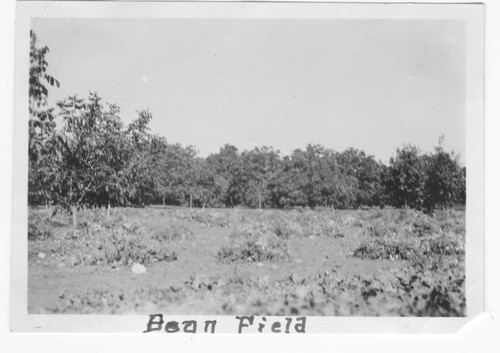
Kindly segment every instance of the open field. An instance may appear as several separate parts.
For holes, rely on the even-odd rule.
[[[81,211],[78,215],[78,228],[73,232],[70,215],[60,213],[51,219],[43,209],[30,209],[28,237],[28,313],[102,313],[106,314],[145,313],[228,315],[237,314],[273,315],[386,316],[465,316],[465,213],[461,211],[438,211],[431,217],[412,210],[380,209],[344,211],[298,209],[292,210],[207,209],[163,208],[113,209],[109,218],[103,210]]]

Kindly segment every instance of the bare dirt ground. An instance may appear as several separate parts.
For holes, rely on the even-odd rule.
[[[336,211],[335,215],[326,210],[193,210],[178,208],[146,208],[142,209],[113,209],[109,218],[100,210],[80,212],[78,229],[72,230],[69,215],[60,213],[51,219],[43,209],[31,209],[29,217],[28,268],[28,312],[32,314],[43,313],[95,313],[112,314],[161,312],[167,314],[229,315],[236,314],[285,315],[374,315],[456,316],[465,314],[464,265],[465,218],[463,212],[452,211],[443,215],[431,217],[412,211],[403,210]]]

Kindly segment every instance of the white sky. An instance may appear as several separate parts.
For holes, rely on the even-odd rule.
[[[385,162],[405,143],[414,143],[426,151],[432,151],[440,135],[445,135],[445,148],[460,153],[465,163],[465,24],[457,21],[363,20],[213,20],[201,19],[81,20],[46,19],[32,21],[40,45],[49,45],[49,73],[61,82],[60,89],[50,88],[49,99],[50,105],[71,94],[86,96],[89,91],[98,91],[105,101],[118,104],[122,109],[121,117],[127,123],[136,118],[136,110],[147,108],[153,113],[152,131],[165,136],[169,142],[196,146],[202,155],[217,152],[224,143],[231,143],[240,149],[250,149],[256,146],[270,145],[286,153],[310,143],[318,144],[341,151],[348,147],[359,148]]]

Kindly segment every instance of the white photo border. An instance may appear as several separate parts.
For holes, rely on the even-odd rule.
[[[14,174],[12,217],[11,328],[12,332],[32,332],[139,333],[144,330],[148,319],[147,315],[27,315],[27,308],[27,212],[27,194],[28,136],[27,132],[28,110],[28,84],[27,80],[29,44],[29,32],[32,17],[59,18],[232,18],[343,19],[395,19],[458,20],[466,22],[467,50],[466,63],[466,130],[467,204],[466,276],[467,318],[363,317],[307,317],[307,333],[455,333],[466,325],[484,316],[483,226],[483,129],[483,15],[484,7],[480,4],[431,4],[325,3],[321,2],[300,3],[208,2],[60,2],[17,2],[15,65],[14,146]],[[188,319],[204,320],[217,318],[217,333],[236,333],[237,323],[234,316],[203,317],[183,316],[169,316],[169,320],[182,321]]]

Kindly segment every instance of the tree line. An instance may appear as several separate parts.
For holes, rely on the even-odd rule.
[[[447,207],[455,203],[465,204],[465,171],[454,154],[443,150],[442,140],[433,153],[421,153],[416,146],[406,145],[399,149],[387,165],[362,151],[352,148],[339,152],[317,145],[309,145],[286,156],[269,146],[242,151],[227,143],[219,151],[204,158],[199,156],[195,147],[169,143],[164,137],[151,133],[149,125],[153,115],[147,110],[139,111],[136,119],[126,126],[120,118],[120,109],[117,105],[104,103],[97,93],[91,93],[85,98],[70,96],[58,102],[56,107],[47,107],[48,92],[46,85],[59,87],[59,82],[47,73],[48,64],[45,58],[49,48],[38,48],[35,33],[31,32],[29,95],[29,174],[28,203],[33,204],[56,204],[69,210],[74,216],[81,207],[123,206],[153,204],[183,205],[193,207],[227,207],[280,208],[328,206],[334,208],[354,208],[362,206],[386,205],[423,209],[431,212],[436,205]]]

